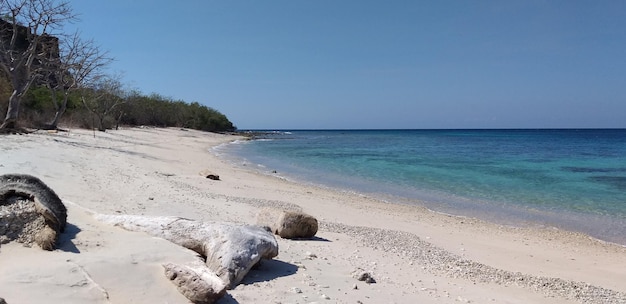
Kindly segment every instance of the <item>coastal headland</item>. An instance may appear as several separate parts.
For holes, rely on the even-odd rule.
[[[103,132],[77,130],[57,133],[41,132],[0,137],[0,174],[17,173],[35,175],[56,192],[68,208],[67,225],[55,251],[45,251],[35,246],[28,248],[16,242],[0,245],[0,296],[8,303],[185,303],[189,302],[163,274],[163,264],[187,260],[196,254],[164,240],[139,232],[131,232],[98,221],[94,214],[175,216],[196,220],[254,224],[259,210],[268,207],[302,211],[317,218],[320,228],[312,240],[287,240],[277,236],[279,255],[250,271],[240,284],[228,292],[218,303],[626,303],[626,247],[601,241],[585,235],[551,228],[524,228],[495,224],[471,218],[436,213],[425,208],[384,202],[364,195],[296,183],[271,174],[263,174],[242,166],[236,166],[210,152],[211,148],[243,137],[179,129],[134,128]],[[375,282],[365,283],[352,275],[360,270],[370,274]],[[218,175],[219,179],[206,179],[206,172]]]

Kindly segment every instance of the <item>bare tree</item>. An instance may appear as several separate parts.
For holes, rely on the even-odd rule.
[[[60,117],[65,113],[70,94],[75,91],[96,79],[103,77],[103,73],[102,69],[109,64],[112,60],[106,51],[102,51],[92,40],[85,40],[81,39],[77,31],[74,35],[65,39],[61,45],[61,54],[57,64],[53,59],[49,61],[52,63],[48,72],[49,78],[55,81],[46,81],[46,86],[50,89],[53,103],[55,107],[55,115],[53,119],[47,127],[51,129],[57,129],[58,124]]]
[[[40,70],[44,65],[44,61],[56,52],[58,57],[58,40],[53,32],[60,29],[62,25],[75,19],[69,3],[52,0],[0,0],[0,25],[0,67],[8,76],[13,87],[13,91],[9,99],[6,117],[1,125],[0,129],[11,128],[16,128],[19,111],[20,100],[34,81],[42,76]]]
[[[93,79],[93,82],[81,90],[81,99],[86,109],[94,115],[98,120],[98,131],[105,131],[106,129],[105,119],[110,117],[113,112],[125,102],[125,91],[122,84],[120,75],[113,76],[107,75],[103,75]]]

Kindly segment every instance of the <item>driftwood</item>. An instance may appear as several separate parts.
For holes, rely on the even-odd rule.
[[[0,176],[0,212],[0,233],[0,242],[5,242],[16,240],[25,244],[37,243],[42,248],[46,250],[53,250],[59,235],[65,228],[67,217],[67,209],[55,192],[36,177],[23,174],[6,174]]]
[[[208,304],[213,303],[222,297],[226,292],[226,286],[223,281],[208,269],[205,265],[198,261],[198,262],[191,265],[179,265],[171,263],[164,264],[165,272],[166,277],[172,281],[180,292],[192,302],[198,304]]]
[[[270,259],[278,255],[278,246],[276,240],[272,234],[261,227],[248,225],[240,225],[228,223],[214,223],[202,222],[176,217],[158,217],[123,215],[96,215],[98,220],[118,226],[131,231],[143,231],[153,236],[160,237],[194,251],[203,257],[206,266],[200,268],[196,263],[192,265],[183,265],[165,264],[166,276],[176,284],[180,292],[195,303],[211,303],[212,299],[216,299],[222,296],[227,288],[232,289],[241,281],[251,268],[262,259]]]

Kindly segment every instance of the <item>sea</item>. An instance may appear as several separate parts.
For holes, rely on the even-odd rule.
[[[362,194],[393,203],[426,207],[437,212],[477,218],[505,225],[520,227],[528,226],[556,228],[584,233],[601,240],[626,245],[626,129],[533,129],[447,130],[300,130],[256,131],[253,140],[240,141],[219,147],[218,152],[235,163],[264,173],[277,175],[290,180]]]

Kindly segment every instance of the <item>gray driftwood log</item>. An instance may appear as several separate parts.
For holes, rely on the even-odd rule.
[[[262,208],[257,215],[257,224],[263,226],[269,227],[272,232],[284,238],[292,239],[297,238],[312,238],[318,231],[318,220],[312,216],[301,212],[267,208]]]
[[[263,228],[256,226],[227,223],[217,223],[203,222],[177,217],[159,217],[124,215],[95,215],[98,220],[132,231],[143,231],[153,236],[160,237],[196,252],[205,258],[205,268],[194,265],[178,265],[168,264],[164,265],[167,277],[171,279],[185,296],[196,303],[211,303],[198,301],[197,299],[205,299],[209,297],[220,298],[226,288],[232,289],[240,282],[252,267],[262,259],[270,259],[278,255],[278,245],[274,236]],[[204,294],[197,294],[211,289],[214,295]]]
[[[172,281],[179,291],[182,294],[195,304],[209,304],[213,303],[225,295],[226,291],[226,286],[224,282],[212,272],[200,260],[187,265],[180,265],[171,263],[167,263],[163,265],[166,277]]]
[[[36,243],[44,250],[53,250],[59,235],[65,229],[67,217],[67,209],[54,191],[36,177],[24,174],[6,174],[0,176],[0,244],[14,240],[29,245]]]

